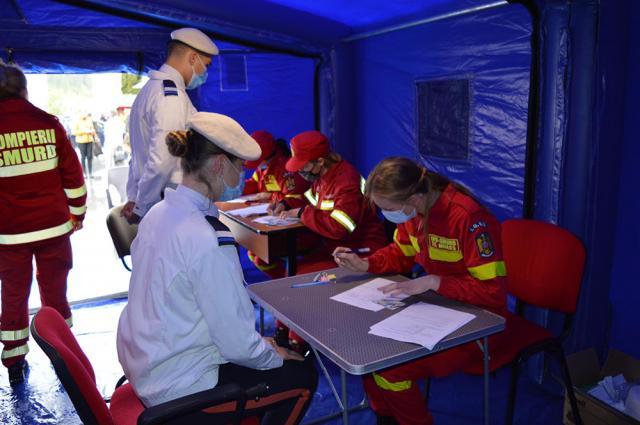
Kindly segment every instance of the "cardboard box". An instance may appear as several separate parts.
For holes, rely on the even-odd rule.
[[[581,417],[585,425],[640,425],[639,421],[619,411],[587,393],[587,391],[595,385],[604,377],[622,373],[627,381],[635,381],[640,380],[640,361],[622,352],[613,349],[609,351],[605,364],[601,367],[596,353],[593,348],[567,356],[567,360],[574,388]],[[575,425],[568,397],[565,397],[564,410],[564,425]]]

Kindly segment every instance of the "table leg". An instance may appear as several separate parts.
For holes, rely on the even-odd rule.
[[[490,421],[489,414],[489,352],[488,337],[483,337],[483,364],[484,386],[484,424],[489,425]]]
[[[341,385],[342,395],[343,415],[343,424],[348,425],[349,421],[348,414],[349,416],[348,403],[348,399],[346,379],[346,372],[342,369],[340,369]]]
[[[290,231],[292,232],[287,232],[286,242],[287,246],[287,250],[286,271],[287,276],[295,276],[297,269],[297,232]]]

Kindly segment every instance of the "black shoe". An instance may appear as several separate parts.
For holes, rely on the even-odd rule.
[[[25,375],[28,364],[27,364],[26,360],[20,360],[8,368],[9,380],[11,386],[17,385],[25,381]]]
[[[398,423],[393,417],[389,416],[384,416],[376,415],[376,425],[398,425]]]

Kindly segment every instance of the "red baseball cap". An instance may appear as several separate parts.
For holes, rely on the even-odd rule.
[[[295,172],[300,170],[310,161],[317,159],[326,155],[330,152],[329,145],[327,137],[318,131],[307,131],[298,134],[291,139],[291,148],[292,156],[287,162],[285,166],[286,170],[290,172]]]
[[[245,161],[245,167],[250,169],[254,169],[258,167],[262,162],[272,156],[276,148],[276,144],[274,138],[272,134],[264,130],[259,130],[252,133],[251,136],[258,144],[260,147],[262,152],[260,158],[254,161]]]

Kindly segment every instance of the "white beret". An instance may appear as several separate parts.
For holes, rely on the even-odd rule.
[[[241,127],[241,125],[231,118],[221,114],[205,112],[197,112],[192,115],[187,124],[187,127],[195,131],[203,136],[221,149],[241,159],[250,161],[257,160],[261,155],[261,149],[257,142]]]
[[[198,51],[211,56],[216,55],[220,52],[217,47],[209,37],[199,30],[194,28],[181,28],[171,32],[171,39],[179,41]]]

